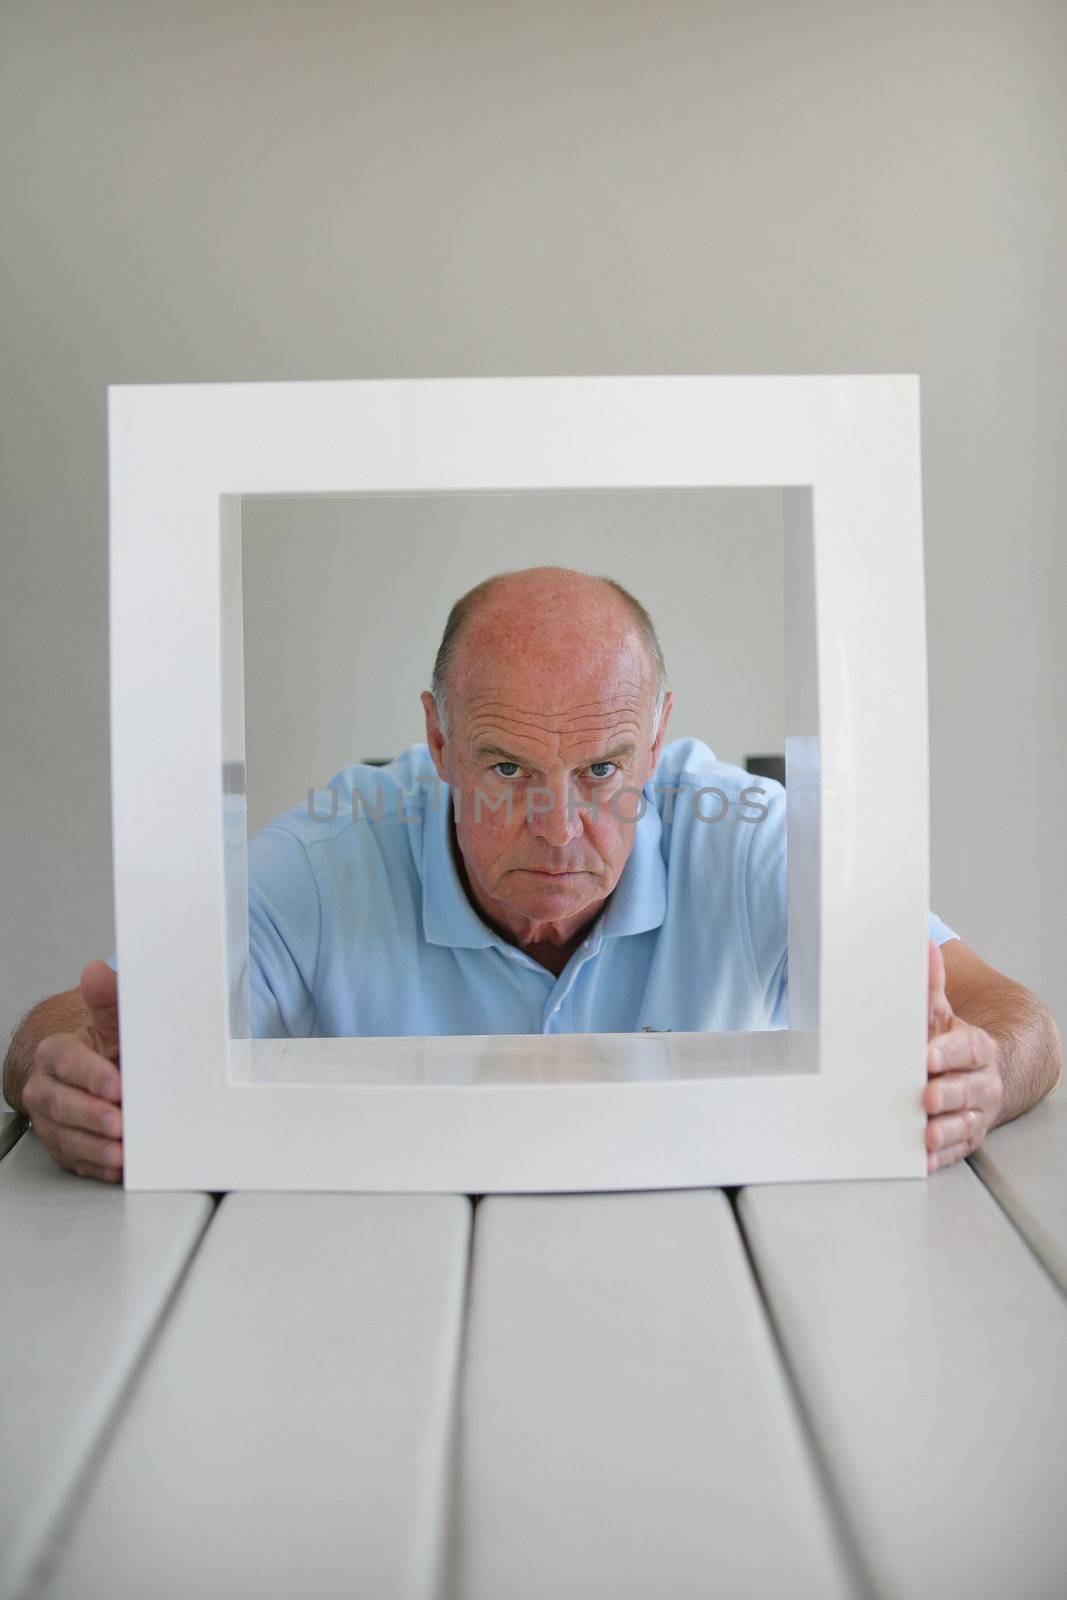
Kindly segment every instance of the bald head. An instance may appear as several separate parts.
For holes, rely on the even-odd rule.
[[[645,687],[650,697],[651,737],[655,736],[666,693],[666,669],[653,621],[641,603],[616,581],[560,567],[545,566],[502,573],[481,582],[460,598],[451,609],[434,665],[432,689],[442,730],[448,736],[450,698],[498,676],[501,665],[512,665],[518,677],[534,674],[547,686],[587,666],[591,672],[614,660],[638,692]]]

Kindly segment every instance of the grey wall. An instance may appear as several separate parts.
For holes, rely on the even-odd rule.
[[[83,961],[112,950],[108,821],[105,387],[109,382],[477,374],[918,371],[922,380],[931,695],[933,904],[987,959],[1041,991],[1067,1017],[1060,796],[1064,793],[1063,485],[1065,202],[1062,174],[1067,7],[1042,0],[798,0],[370,3],[90,3],[7,0],[0,12],[0,257],[3,616],[0,1026],[32,999],[75,982]]]

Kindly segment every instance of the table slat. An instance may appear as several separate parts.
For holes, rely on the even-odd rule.
[[[76,1177],[57,1166],[32,1130],[24,1134],[0,1164],[0,1243],[4,1272],[0,1327],[3,1373],[0,1484],[0,1595],[19,1595],[44,1558],[68,1502],[210,1216],[213,1205],[206,1196],[189,1194],[125,1194],[121,1189]]]
[[[1042,1600],[1062,1592],[1067,1561],[1067,1429],[1067,1304],[973,1172],[963,1164],[924,1181],[767,1186],[743,1191],[738,1209],[780,1335],[877,1594],[887,1600],[927,1600],[930,1595],[967,1596],[969,1600]]]
[[[16,1145],[27,1125],[24,1118],[14,1111],[5,1110],[0,1112],[0,1160]]]
[[[1067,1093],[1062,1089],[1027,1114],[993,1131],[972,1158],[973,1166],[1055,1279],[1067,1292]]]
[[[457,1196],[246,1193],[227,1196],[173,1308],[46,1593],[75,1600],[186,1600],[189,1595],[255,1595],[258,1600],[365,1595],[381,1600],[430,1596],[439,1582],[447,1499],[448,1464],[469,1245],[470,1203]]]
[[[479,1202],[476,1221],[460,1446],[459,1510],[452,1592],[458,1600],[543,1600],[546,1595],[642,1600],[654,1595],[705,1600],[710,1595],[827,1600],[853,1592],[728,1202],[720,1192],[705,1192],[489,1199]]]

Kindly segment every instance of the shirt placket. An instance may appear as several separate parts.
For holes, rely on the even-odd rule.
[[[542,1033],[564,1031],[560,1025],[560,1014],[585,964],[599,952],[602,944],[602,936],[591,936],[580,945],[575,955],[580,958],[569,963],[554,985],[547,998],[542,1025]]]

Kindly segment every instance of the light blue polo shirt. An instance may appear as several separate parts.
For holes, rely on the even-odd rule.
[[[296,807],[256,834],[249,843],[250,997],[253,1037],[618,1032],[645,1030],[746,1031],[788,1026],[785,790],[721,760],[703,742],[683,738],[665,747],[645,793],[632,851],[612,895],[559,977],[501,938],[479,917],[462,886],[453,855],[449,788],[438,781],[426,745],[413,745],[384,769],[355,764],[336,775],[310,806]],[[958,935],[930,913],[930,934],[939,944]]]

